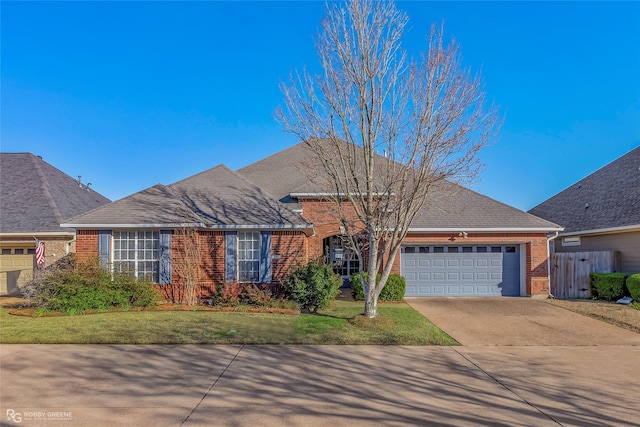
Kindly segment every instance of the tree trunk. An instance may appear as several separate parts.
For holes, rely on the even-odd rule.
[[[370,270],[367,278],[367,282],[365,290],[365,310],[364,315],[369,318],[373,318],[378,316],[377,305],[379,292],[377,291],[376,280],[377,275],[375,270]]]
[[[364,315],[369,318],[373,318],[378,316],[377,305],[378,301],[375,295],[374,289],[370,288],[365,297],[365,304]]]

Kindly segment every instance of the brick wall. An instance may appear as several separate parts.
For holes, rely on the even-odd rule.
[[[98,257],[98,230],[78,230],[76,234],[76,252],[78,260],[85,260],[91,258]]]
[[[272,280],[275,282],[281,282],[289,273],[295,267],[309,262],[308,249],[309,240],[302,231],[274,231],[272,234]]]

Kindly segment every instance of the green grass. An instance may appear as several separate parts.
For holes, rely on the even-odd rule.
[[[380,304],[379,309],[380,314],[390,319],[384,329],[355,327],[348,320],[363,312],[363,303],[336,301],[332,308],[316,314],[287,315],[277,314],[200,311],[153,311],[106,313],[85,315],[50,317],[26,317],[9,315],[7,308],[0,308],[0,343],[88,343],[123,344],[368,344],[391,345],[458,345],[455,341],[406,304]]]

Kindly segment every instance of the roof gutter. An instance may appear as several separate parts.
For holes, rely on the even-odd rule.
[[[277,230],[289,229],[300,230],[313,230],[313,224],[307,224],[302,225],[296,224],[242,224],[238,225],[234,224],[230,225],[225,224],[209,226],[202,223],[182,223],[146,224],[63,224],[63,226],[81,229],[101,229],[124,228],[132,229],[149,228],[184,228],[193,227],[207,229],[221,229],[225,230],[244,229]]]
[[[503,227],[495,228],[475,228],[471,227],[441,228],[436,228],[417,227],[408,229],[409,232],[424,232],[441,233],[456,232],[479,233],[512,232],[518,232],[522,233],[529,232],[533,232],[538,233],[543,232],[547,233],[552,232],[558,232],[565,229],[561,227],[553,228],[549,227],[541,228],[534,227],[530,228],[501,228]]]
[[[71,231],[49,232],[36,232],[30,231],[32,232],[0,232],[0,237],[28,237],[31,241],[34,235],[45,237],[66,236],[74,236],[75,232]]]
[[[626,226],[616,227],[597,229],[577,231],[572,232],[560,233],[559,237],[569,236],[584,235],[595,235],[600,234],[619,233],[623,232],[640,230],[640,224]]]

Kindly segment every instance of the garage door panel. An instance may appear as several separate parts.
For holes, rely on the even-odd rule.
[[[434,272],[433,275],[433,280],[436,281],[444,281],[445,279],[445,273],[441,272]]]
[[[402,261],[402,273],[407,282],[406,296],[486,296],[519,295],[520,266],[519,261],[519,253],[509,253],[503,245],[501,252],[478,252],[475,247],[465,247],[453,249],[445,248],[445,252],[436,253],[432,250],[401,253]]]
[[[461,265],[464,267],[470,267],[470,268],[474,267],[474,260],[472,259],[467,259],[465,258],[461,260]]]
[[[488,267],[489,265],[489,260],[485,258],[479,258],[475,260],[475,266],[478,267]]]

